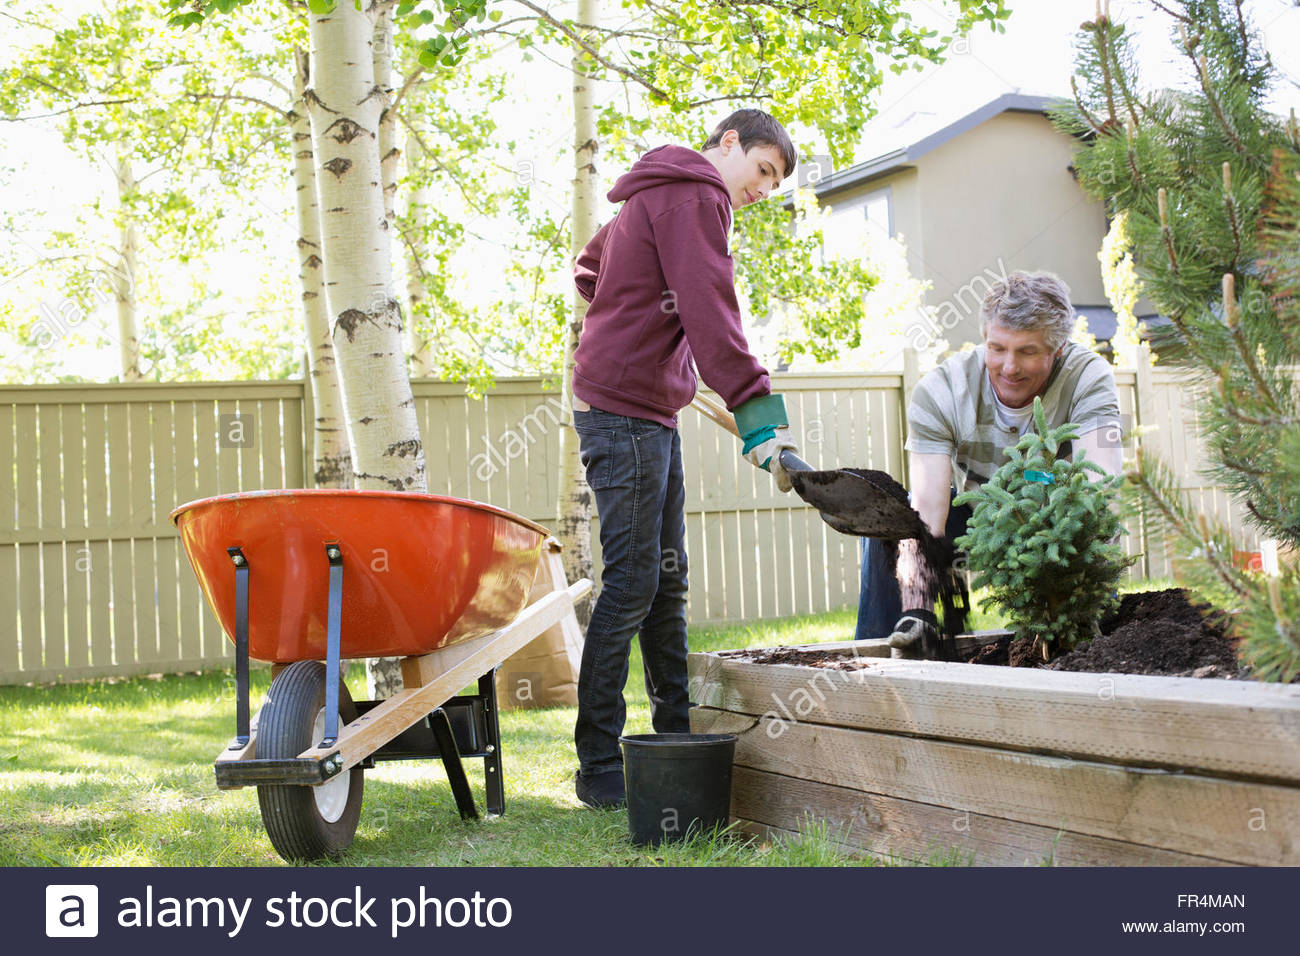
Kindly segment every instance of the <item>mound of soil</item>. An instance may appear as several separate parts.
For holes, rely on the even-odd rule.
[[[1208,605],[1192,601],[1184,589],[1169,589],[1161,591],[1132,593],[1122,597],[1119,608],[1100,622],[1101,636],[1045,665],[1030,640],[1003,641],[981,647],[969,662],[1015,666],[1044,667],[1055,670],[1177,676],[1236,678],[1244,676],[1239,670],[1226,616]]]
[[[1204,604],[1193,603],[1184,589],[1144,592],[1125,595],[1117,612],[1102,622],[1102,635],[1047,665],[1055,670],[1231,678],[1240,676],[1234,644],[1228,633],[1228,623],[1224,615]]]

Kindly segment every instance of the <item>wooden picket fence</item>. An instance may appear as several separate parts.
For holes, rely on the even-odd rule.
[[[311,394],[302,380],[267,382],[64,385],[0,388],[0,684],[184,671],[229,663],[229,643],[208,611],[168,516],[178,504],[212,495],[259,489],[306,487],[311,475]],[[833,532],[795,497],[776,494],[769,477],[741,460],[735,439],[688,409],[681,417],[686,489],[691,623],[755,620],[855,606],[858,592],[858,541]],[[539,379],[504,380],[481,399],[469,398],[461,385],[421,380],[413,384],[427,455],[430,491],[490,502],[547,525],[556,519],[559,400]],[[803,453],[813,464],[875,467],[905,480],[904,400],[917,376],[911,356],[903,373],[779,375],[775,386],[785,395]],[[1122,411],[1129,423],[1156,427],[1143,444],[1166,459],[1207,513],[1227,517],[1246,548],[1255,548],[1226,495],[1202,480],[1195,405],[1173,373],[1147,366],[1117,373]],[[1167,576],[1171,556],[1135,522],[1128,540],[1132,553],[1145,552],[1136,576]]]

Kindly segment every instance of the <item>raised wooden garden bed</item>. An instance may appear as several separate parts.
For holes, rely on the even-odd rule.
[[[1227,680],[1079,673],[968,664],[890,660],[883,642],[812,645],[808,650],[842,656],[852,669],[752,662],[741,651],[690,655],[692,731],[738,733],[731,815],[752,833],[793,833],[807,819],[826,821],[830,838],[857,850],[921,861],[956,848],[983,865],[1131,865],[1300,864],[1300,686]]]

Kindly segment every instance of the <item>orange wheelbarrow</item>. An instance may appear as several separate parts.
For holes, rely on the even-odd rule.
[[[461,760],[484,758],[487,808],[492,814],[505,812],[494,672],[510,655],[553,627],[577,628],[572,605],[592,588],[589,579],[566,583],[557,544],[540,525],[487,504],[428,494],[320,489],[251,492],[203,499],[179,506],[171,515],[206,600],[236,648],[236,737],[214,762],[218,788],[257,787],[263,824],[278,854],[290,861],[335,857],[352,842],[359,819],[365,770],[384,760],[442,758],[461,818],[478,816]],[[343,659],[400,656],[404,689],[383,701],[353,701],[339,675]],[[249,659],[273,663],[273,682],[257,715],[250,718]],[[477,694],[458,693],[477,680]]]

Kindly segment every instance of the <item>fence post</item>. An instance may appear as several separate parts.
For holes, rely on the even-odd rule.
[[[302,360],[302,394],[301,403],[303,422],[302,445],[299,451],[303,455],[302,470],[304,488],[315,488],[315,443],[316,439],[313,385],[308,354],[304,352]]]

